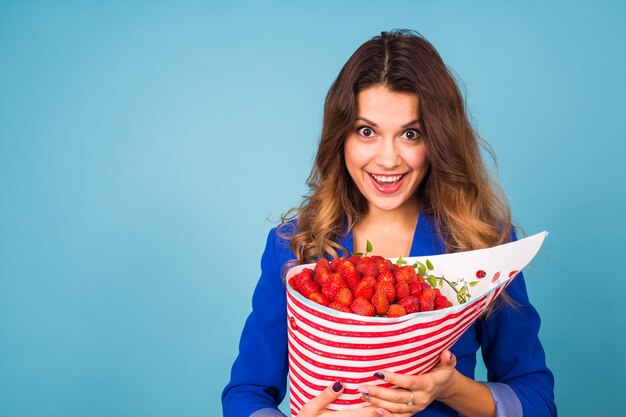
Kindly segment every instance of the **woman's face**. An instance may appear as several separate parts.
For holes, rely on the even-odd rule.
[[[386,211],[391,211],[419,204],[414,196],[429,167],[425,146],[420,136],[419,115],[419,101],[416,94],[392,91],[382,86],[373,86],[361,91],[357,97],[357,117],[345,143],[344,150],[345,163],[352,179],[369,204],[370,209],[375,208]]]

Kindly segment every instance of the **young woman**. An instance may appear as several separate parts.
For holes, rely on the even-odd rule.
[[[282,275],[286,266],[365,251],[367,239],[374,243],[374,254],[386,257],[422,256],[490,247],[515,239],[508,205],[498,186],[492,181],[480,156],[481,141],[468,121],[461,94],[451,74],[432,45],[416,33],[404,30],[383,33],[362,44],[346,63],[328,93],[325,104],[323,128],[315,163],[308,182],[310,193],[299,208],[277,228],[270,231],[262,261],[262,273],[253,296],[253,310],[245,324],[231,378],[221,397],[225,417],[257,417],[282,416],[277,409],[285,394],[288,367],[287,350],[286,291]],[[343,385],[339,379],[303,407],[298,416],[419,416],[554,416],[553,375],[546,366],[544,351],[538,339],[540,318],[529,302],[521,274],[509,285],[498,305],[472,325],[450,350],[443,351],[437,366],[421,376],[406,376],[381,370],[373,375],[399,387],[394,389],[363,385],[359,390],[371,405],[360,410],[328,412],[324,408],[343,393]],[[474,381],[476,354],[480,347],[488,372],[488,382]]]

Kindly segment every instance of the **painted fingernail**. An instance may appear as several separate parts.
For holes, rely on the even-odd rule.
[[[382,374],[383,373],[378,372],[376,372],[374,373],[374,377],[375,377],[382,380],[386,377]]]
[[[333,384],[332,389],[335,393],[340,392],[343,387],[342,383],[339,381],[338,381]]]
[[[369,390],[365,388],[359,387],[358,390],[358,392],[365,394],[369,394]]]
[[[379,416],[383,416],[384,415],[383,410],[379,408],[380,409],[377,409],[375,410],[376,414],[381,415]]]

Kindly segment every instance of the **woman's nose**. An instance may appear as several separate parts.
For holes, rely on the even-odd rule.
[[[401,161],[399,150],[396,141],[392,138],[383,138],[379,144],[377,151],[377,158],[376,160],[377,164],[386,169],[391,169],[397,167],[400,163],[400,159]]]

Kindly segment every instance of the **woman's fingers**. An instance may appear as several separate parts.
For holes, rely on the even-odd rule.
[[[412,415],[426,408],[447,386],[456,366],[456,359],[450,350],[445,350],[441,353],[439,362],[430,371],[418,376],[412,375],[404,375],[387,371],[381,371],[374,373],[375,377],[395,386],[395,388],[388,388],[372,385],[364,385],[358,389],[363,395],[363,399],[373,405],[397,414],[405,414]]]
[[[387,401],[399,403],[407,403],[411,400],[411,396],[409,392],[405,389],[386,388],[377,386],[371,386],[367,385],[359,388],[358,390],[364,398],[375,397]]]
[[[429,378],[425,378],[421,376],[409,375],[404,375],[391,372],[387,371],[381,371],[374,374],[375,377],[384,381],[405,389],[410,390],[426,390],[431,388],[432,383]]]
[[[411,375],[406,375],[385,371],[381,371],[374,373],[375,377],[402,388],[413,390],[423,390],[428,391],[433,389],[433,372],[447,368],[450,370],[454,369],[456,365],[456,358],[449,349],[445,349],[440,355],[440,359],[436,366],[428,372],[419,376]]]
[[[377,410],[375,406],[370,406],[359,409],[336,411],[327,411],[326,408],[328,406],[342,394],[344,387],[340,381],[337,381],[326,388],[317,396],[305,403],[298,414],[298,417],[336,416],[337,417],[379,417],[383,415],[383,410]]]
[[[397,402],[387,401],[380,398],[367,396],[363,398],[367,398],[367,401],[375,407],[385,410],[389,411],[395,415],[398,414],[406,414],[410,416],[424,409],[424,406],[418,403],[409,405],[409,402]],[[406,392],[405,391],[405,396],[408,396]]]
[[[405,389],[395,389],[372,386],[362,386],[359,390],[362,394],[363,400],[368,402],[374,406],[380,408],[387,410],[395,414],[402,413],[410,415],[422,410],[427,405],[419,392],[415,393]]]
[[[375,417],[382,416],[392,416],[396,417],[410,416],[424,409],[432,400],[427,393],[433,392],[436,384],[435,378],[429,373],[418,376],[404,375],[386,371],[375,372],[375,377],[398,387],[393,389],[370,385],[364,386],[359,389],[365,401],[369,402],[373,406],[359,410],[357,415],[362,416],[370,415]],[[342,394],[344,387],[341,381],[337,381],[329,386],[316,397],[307,402],[302,408],[298,417],[315,417],[325,413],[327,407]],[[448,349],[441,353],[439,364],[432,370],[446,367],[453,368],[456,364],[456,358]],[[341,412],[334,412],[338,416],[353,416],[352,411],[345,410]]]
[[[379,417],[383,416],[384,410],[375,408],[374,406],[363,407],[365,408],[347,410],[335,411],[329,411],[320,415],[320,417]]]
[[[409,417],[413,416],[413,413],[393,413],[387,410],[381,408],[377,408],[377,413],[376,417]]]
[[[316,397],[305,403],[298,414],[299,417],[312,417],[321,414],[326,408],[329,405],[343,393],[344,386],[340,381],[336,381],[335,383],[327,387]]]
[[[450,350],[446,349],[440,355],[440,360],[435,367],[435,368],[443,366],[452,367],[454,368],[456,365],[456,358]]]

